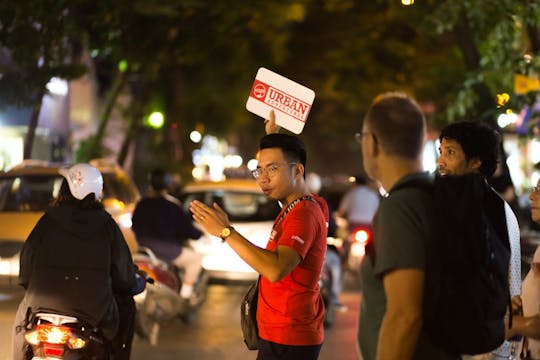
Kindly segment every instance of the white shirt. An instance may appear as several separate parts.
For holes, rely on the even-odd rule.
[[[339,207],[339,212],[345,215],[349,223],[360,224],[370,224],[379,205],[380,199],[379,195],[369,187],[365,185],[359,185],[348,191],[344,196]]]
[[[511,297],[521,294],[521,258],[520,235],[520,230],[518,222],[513,212],[508,203],[505,202],[505,209],[506,221],[508,232],[511,253],[509,271],[509,288]],[[501,358],[507,359],[510,354],[510,350],[511,342],[505,340],[504,343],[498,348],[493,351],[494,359]],[[519,346],[517,346],[517,351],[519,351]]]
[[[523,282],[521,299],[522,297],[523,316],[533,316],[539,313],[540,305],[540,273],[531,268],[527,274]],[[528,348],[533,359],[540,359],[540,341],[532,338],[527,338]],[[540,263],[540,245],[536,250],[533,259],[533,263]]]

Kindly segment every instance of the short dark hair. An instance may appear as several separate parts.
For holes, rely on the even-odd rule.
[[[468,161],[477,156],[481,162],[480,171],[485,177],[490,177],[495,171],[497,166],[499,155],[501,138],[499,133],[495,130],[483,123],[470,121],[461,121],[450,124],[441,131],[439,138],[440,142],[444,139],[454,140],[460,144]]]
[[[368,123],[373,134],[376,138],[378,142],[389,155],[396,155],[407,158],[416,159],[422,151],[425,138],[425,121],[423,113],[415,100],[403,93],[399,92],[386,92],[376,97],[373,101],[365,116],[364,121]]]
[[[270,148],[280,148],[283,152],[286,158],[291,162],[300,162],[305,168],[307,159],[307,155],[305,145],[298,137],[292,135],[279,133],[265,135],[260,141],[259,150]]]
[[[171,178],[170,174],[168,172],[161,168],[155,168],[157,169],[152,170],[149,177],[150,184],[152,188],[156,191],[160,191],[164,189],[168,189],[170,187],[172,179]]]

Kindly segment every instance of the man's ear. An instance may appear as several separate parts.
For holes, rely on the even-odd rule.
[[[482,162],[479,157],[473,157],[469,162],[472,169],[476,171],[480,171],[479,170],[482,164]]]
[[[303,165],[304,164],[299,163],[294,166],[295,175],[295,179],[297,177],[303,177],[305,169]]]

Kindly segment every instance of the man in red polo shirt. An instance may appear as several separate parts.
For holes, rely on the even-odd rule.
[[[280,359],[317,359],[321,348],[324,336],[323,328],[324,308],[318,283],[325,255],[328,218],[328,209],[324,199],[310,193],[305,182],[306,151],[303,142],[293,135],[275,133],[264,136],[260,141],[257,167],[253,173],[266,197],[282,202],[283,209],[276,219],[266,249],[257,247],[232,228],[225,212],[216,204],[211,208],[197,201],[191,203],[190,208],[194,219],[210,233],[222,237],[238,255],[261,275],[257,313],[259,332],[259,350],[257,360]]]

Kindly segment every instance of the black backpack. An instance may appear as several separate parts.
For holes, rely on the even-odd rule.
[[[424,299],[424,331],[436,345],[453,354],[478,354],[490,352],[503,343],[505,331],[504,318],[510,304],[509,279],[510,247],[507,228],[504,202],[479,173],[460,176],[436,177],[433,183],[418,181],[406,182],[393,189],[392,192],[404,187],[420,187],[432,193],[435,207],[434,230],[427,245],[426,273]]]

